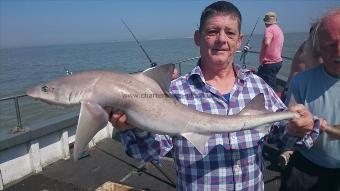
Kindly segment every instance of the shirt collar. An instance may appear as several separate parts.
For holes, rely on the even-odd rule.
[[[239,64],[233,62],[233,67],[236,72],[236,78],[240,80],[246,80],[247,77],[252,73],[249,69],[245,68],[246,69],[242,68]],[[205,84],[205,79],[202,71],[199,64],[200,62],[200,60],[199,59],[196,65],[189,74],[189,78],[193,80],[196,79],[200,80],[201,82]]]

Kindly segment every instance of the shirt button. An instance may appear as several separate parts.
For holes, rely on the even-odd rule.
[[[240,169],[239,165],[235,165],[234,168],[237,173]]]
[[[236,184],[236,188],[239,189],[241,189],[242,185],[240,184]]]
[[[235,135],[234,134],[231,138],[232,140],[236,140],[237,139]]]

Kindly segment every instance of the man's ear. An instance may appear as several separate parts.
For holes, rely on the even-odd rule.
[[[201,35],[199,31],[197,30],[196,29],[194,36],[194,40],[196,45],[199,46],[200,46],[200,35]]]
[[[244,38],[243,34],[240,34],[237,44],[237,48],[238,50],[241,46]]]

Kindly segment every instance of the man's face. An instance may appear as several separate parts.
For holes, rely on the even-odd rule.
[[[325,20],[324,21],[320,27],[320,30],[318,35],[319,39],[320,50],[320,54],[324,62],[325,68],[328,73],[332,75],[339,76],[340,76],[340,17],[336,16],[331,16],[333,17],[329,17]]]
[[[208,19],[204,25],[201,32],[196,31],[195,36],[195,41],[196,45],[200,47],[201,58],[204,63],[208,64],[222,64],[231,63],[236,52],[236,51],[241,45],[243,37],[240,33],[238,26],[238,20],[234,16],[230,15],[217,14]]]

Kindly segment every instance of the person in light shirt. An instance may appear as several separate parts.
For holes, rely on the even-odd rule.
[[[291,81],[289,88],[287,101],[288,103],[291,95],[293,95],[297,103],[304,104],[313,114],[323,118],[329,124],[335,125],[340,124],[340,56],[340,8],[329,11],[320,21],[316,36],[317,46],[315,47],[324,63],[320,64],[313,68],[296,74]],[[312,191],[317,190],[340,191],[340,140],[333,139],[326,133],[321,133],[314,146],[309,150],[298,150],[291,156],[287,167],[282,175],[282,180],[281,191]]]

